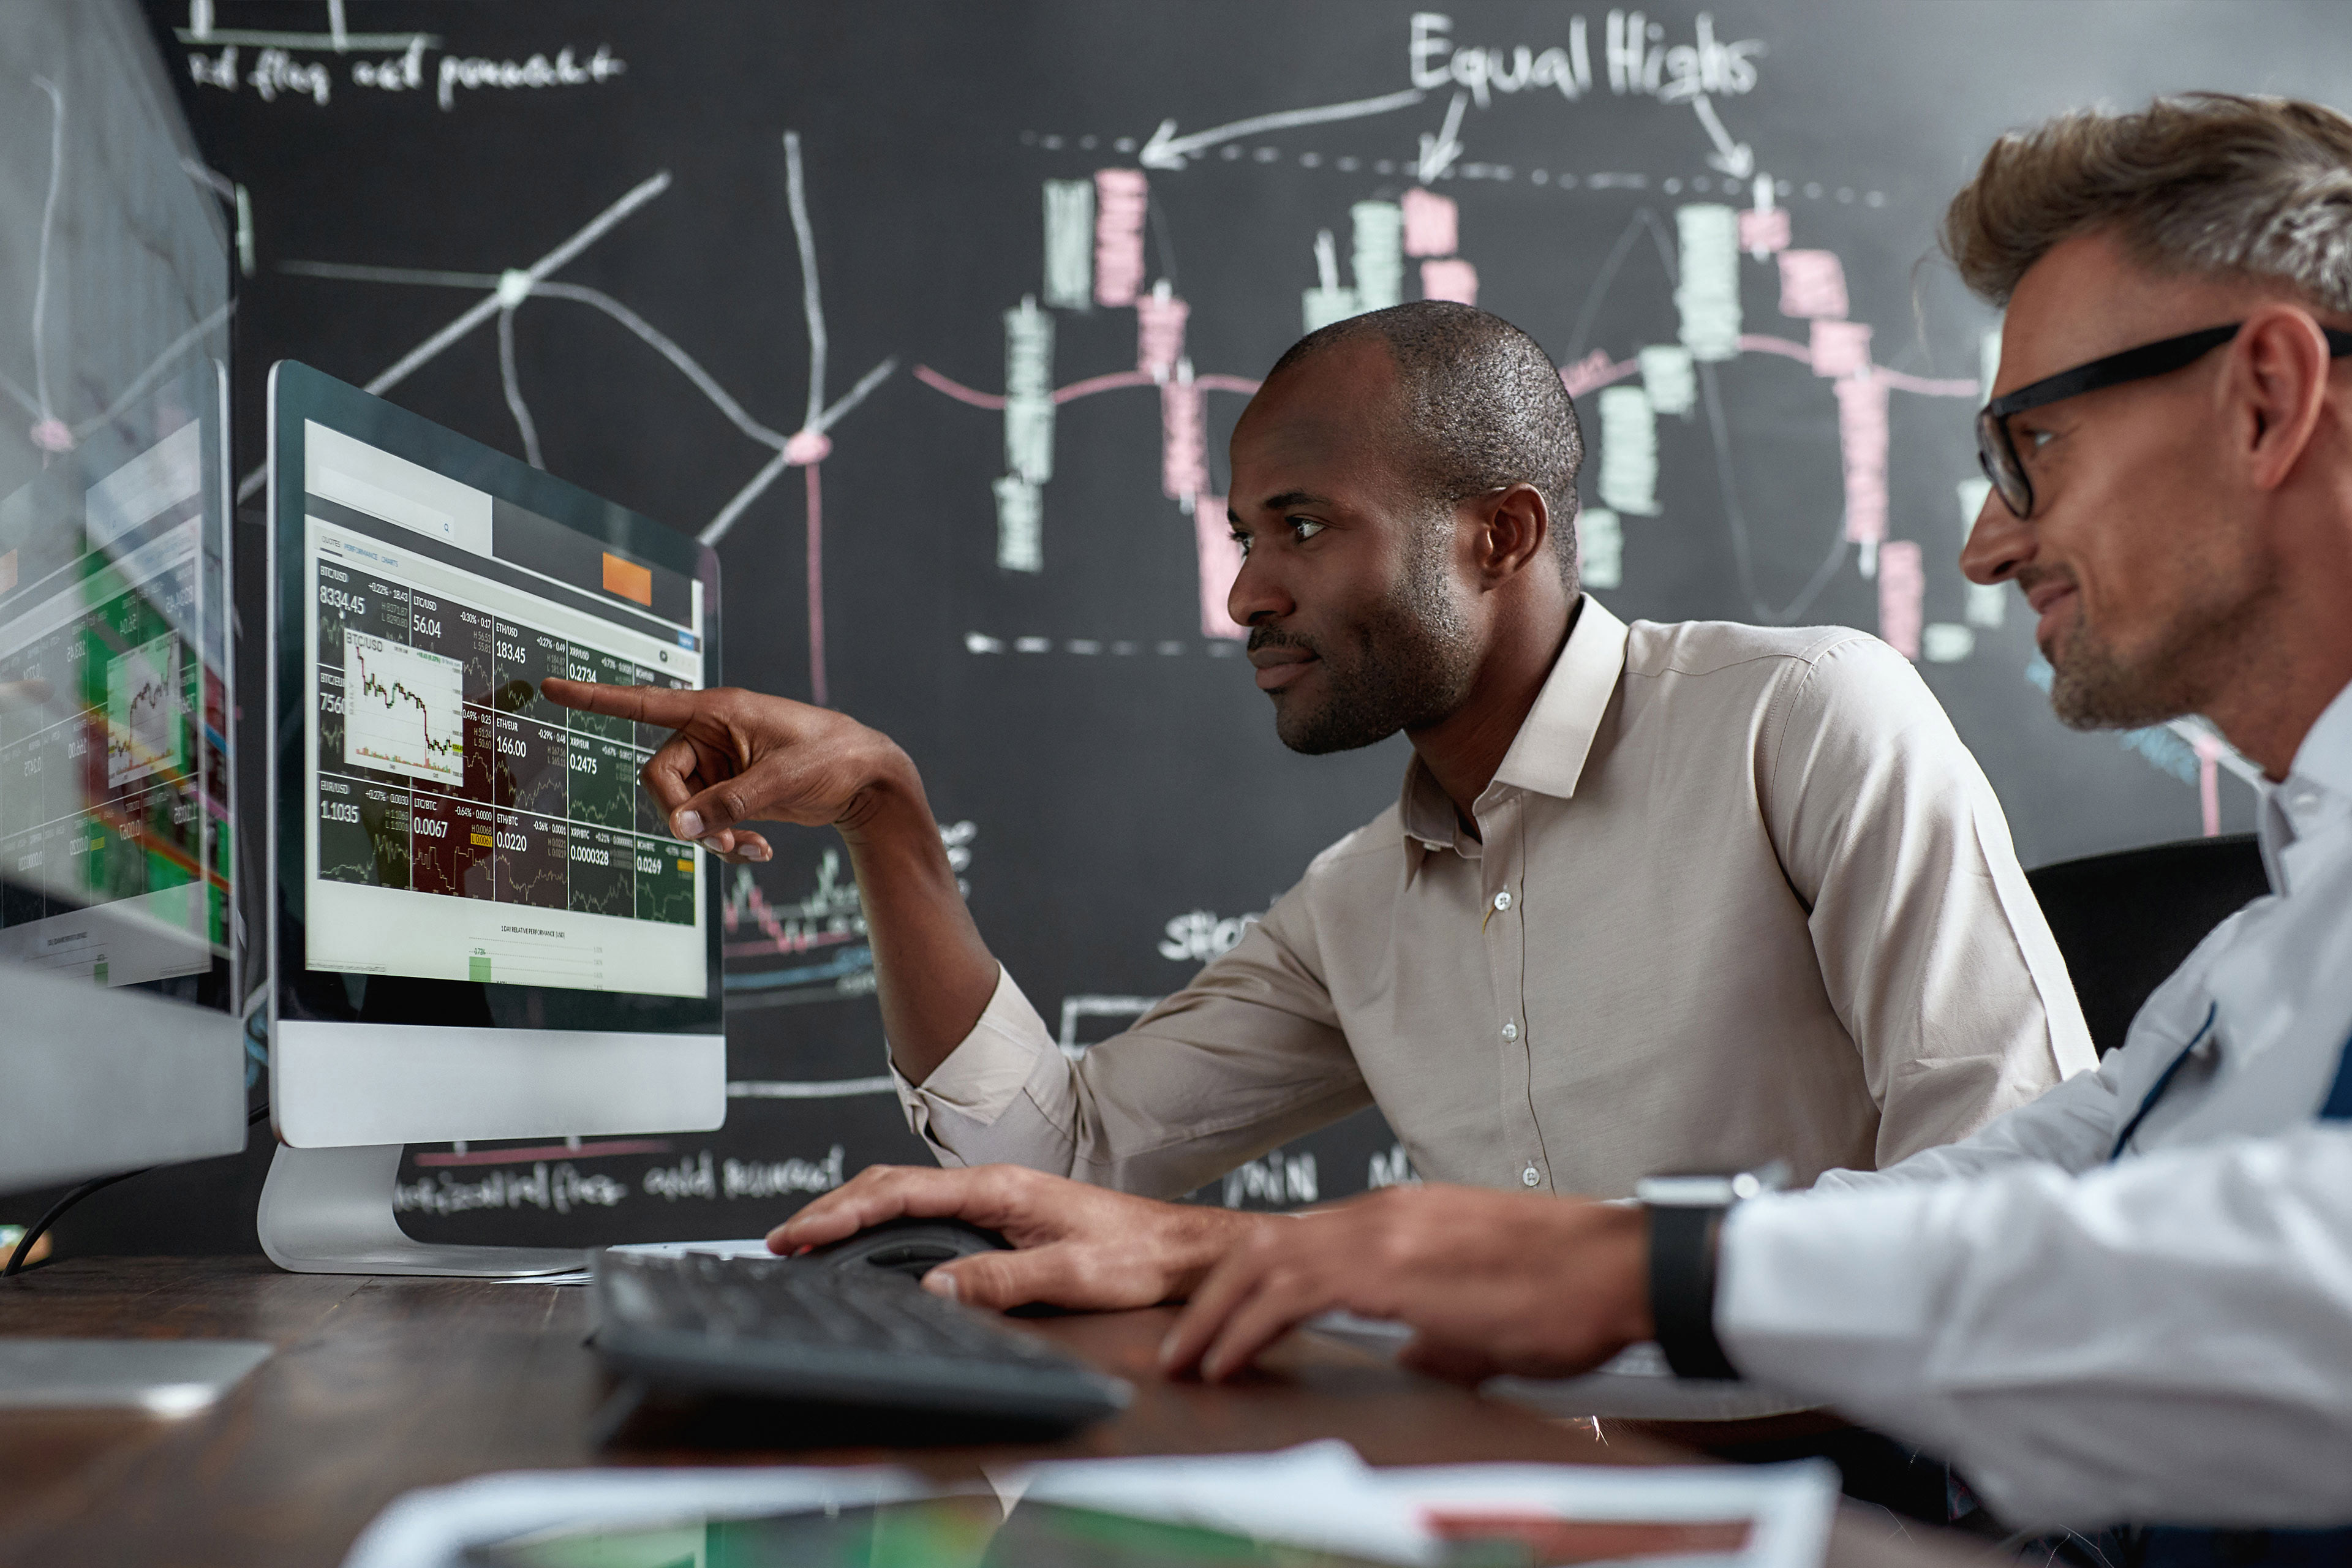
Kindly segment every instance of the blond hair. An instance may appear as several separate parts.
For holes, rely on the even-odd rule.
[[[2105,231],[2116,236],[2136,261],[2158,272],[2231,275],[2284,285],[2315,307],[2352,315],[2352,118],[2303,100],[2202,92],[2160,99],[2129,114],[2079,110],[2001,137],[1945,213],[1941,241],[1969,289],[2004,306],[2025,272],[2053,247],[2080,234]]]

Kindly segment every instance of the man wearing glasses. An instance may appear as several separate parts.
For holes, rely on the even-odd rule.
[[[2201,712],[2264,771],[2261,840],[2273,890],[2218,928],[2143,1007],[2122,1050],[1968,1139],[1874,1173],[1829,1173],[1810,1193],[1759,1195],[1752,1178],[1677,1179],[1638,1207],[1437,1188],[1381,1194],[1242,1243],[1206,1277],[1166,1349],[1169,1367],[1226,1376],[1291,1323],[1332,1307],[1411,1324],[1417,1363],[1452,1374],[1576,1373],[1652,1336],[1685,1373],[1747,1377],[1820,1401],[1950,1459],[2010,1523],[2041,1528],[2136,1521],[2144,1563],[2352,1562],[2352,121],[2311,104],[2198,94],[2125,115],[2074,114],[1998,142],[1946,216],[1945,244],[1971,289],[2006,309],[2000,389],[1979,424],[1984,466],[1996,486],[1961,559],[1972,580],[2017,583],[2036,612],[2059,716],[2079,728],[2132,726]]]

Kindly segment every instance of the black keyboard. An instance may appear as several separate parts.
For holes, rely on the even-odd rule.
[[[880,1269],[852,1272],[796,1259],[643,1255],[602,1251],[593,1259],[598,1352],[617,1371],[646,1383],[671,1388],[1067,1426],[1101,1417],[1126,1406],[1131,1387],[984,1316],[929,1294],[906,1276]]]

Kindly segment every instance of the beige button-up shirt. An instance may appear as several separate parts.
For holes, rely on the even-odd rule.
[[[911,1125],[949,1165],[1008,1161],[1154,1196],[1181,1194],[1297,1135],[1376,1103],[1424,1178],[1621,1197],[1645,1173],[1786,1159],[1801,1183],[1832,1167],[1867,1168],[1958,1139],[2095,1060],[2063,961],[2021,872],[1990,786],[1916,671],[1885,644],[1857,631],[1620,621],[1588,596],[1560,657],[1465,830],[1416,758],[1397,805],[1327,849],[1241,942],[1124,1033],[1069,1060],[1008,973],[972,1032],[920,1087],[898,1084]]]

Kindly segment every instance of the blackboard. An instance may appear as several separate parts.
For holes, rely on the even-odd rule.
[[[1997,132],[2068,107],[2208,86],[2345,100],[2352,19],[2332,4],[1987,3],[1585,5],[1198,0],[1185,5],[720,3],[482,5],[178,0],[150,11],[207,162],[233,192],[240,227],[235,406],[241,468],[258,466],[266,368],[295,356],[683,530],[718,537],[727,579],[732,681],[838,706],[890,732],[921,764],[982,931],[1075,1049],[1183,981],[1327,845],[1394,798],[1403,743],[1315,760],[1285,752],[1216,608],[1224,440],[1254,382],[1310,320],[1392,298],[1468,297],[1524,326],[1567,368],[1593,453],[1585,474],[1587,579],[1620,616],[1857,624],[1911,652],[1998,787],[2026,864],[2250,825],[2252,798],[2231,756],[2185,731],[2077,736],[2049,717],[2022,605],[1970,592],[1956,569],[1991,315],[1931,255],[1939,210]],[[402,1176],[413,1230],[442,1238],[547,1239],[744,1234],[873,1160],[921,1158],[891,1096],[854,894],[827,834],[786,832],[778,860],[731,884],[730,1122],[722,1132],[614,1148],[412,1149]],[[1284,1149],[1202,1196],[1256,1205],[1341,1195],[1406,1173],[1373,1116]]]

